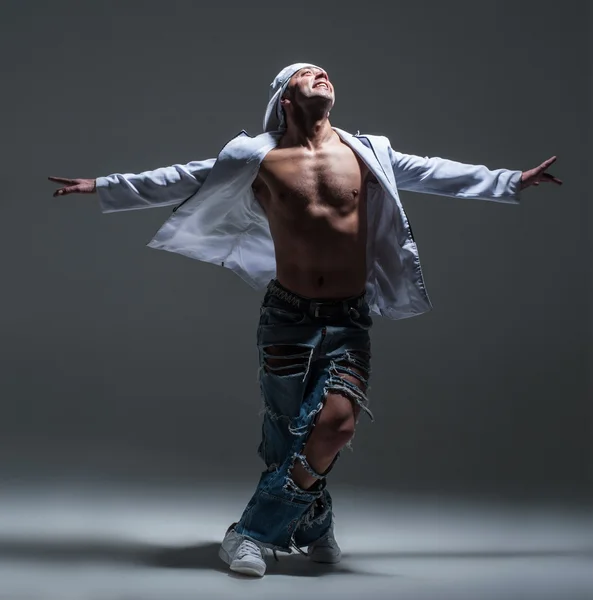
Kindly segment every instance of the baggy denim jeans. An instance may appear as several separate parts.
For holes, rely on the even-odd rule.
[[[333,467],[339,454],[324,473],[316,473],[303,454],[303,449],[328,393],[344,395],[373,419],[365,392],[370,375],[370,330],[372,323],[367,302],[361,297],[356,308],[329,316],[316,316],[318,311],[304,311],[290,302],[291,297],[300,298],[272,279],[262,302],[257,337],[260,360],[259,378],[264,407],[262,438],[258,452],[266,465],[255,491],[235,528],[236,532],[268,548],[289,552],[309,545],[326,534],[333,522],[332,499],[327,488],[326,477]],[[317,482],[307,490],[301,489],[291,478],[292,469],[297,459]],[[342,376],[347,373],[361,383],[360,387]]]

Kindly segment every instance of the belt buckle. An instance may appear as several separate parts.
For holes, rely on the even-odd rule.
[[[319,318],[319,312],[321,305],[319,302],[315,301],[311,301],[309,308],[309,311],[313,313],[314,318]]]

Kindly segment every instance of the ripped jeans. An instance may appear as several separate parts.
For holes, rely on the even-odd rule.
[[[372,322],[364,296],[358,299],[356,307],[338,311],[324,301],[317,302],[321,310],[308,306],[306,311],[298,305],[308,301],[283,287],[275,280],[271,280],[262,303],[257,338],[260,360],[260,384],[264,405],[262,439],[258,451],[267,468],[261,475],[256,490],[235,527],[236,532],[269,548],[285,551],[310,545],[328,531],[333,522],[332,501],[325,478],[333,467],[339,454],[324,473],[316,473],[308,463],[303,450],[328,393],[342,394],[372,418],[365,392],[370,374],[370,330]],[[297,459],[316,481],[310,489],[303,490],[292,480],[291,473]],[[343,377],[344,373],[356,377],[360,383],[360,387]]]

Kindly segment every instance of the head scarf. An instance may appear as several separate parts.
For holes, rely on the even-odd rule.
[[[269,101],[266,110],[263,123],[264,132],[267,132],[286,129],[285,115],[280,103],[283,94],[290,80],[295,73],[301,69],[308,67],[321,68],[309,63],[295,63],[281,70],[270,85]]]

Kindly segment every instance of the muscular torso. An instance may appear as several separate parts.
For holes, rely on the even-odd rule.
[[[253,186],[255,195],[267,215],[275,248],[277,277],[282,285],[303,296],[315,298],[341,298],[357,295],[364,290],[366,278],[366,247],[367,225],[365,186],[368,169],[350,148],[336,135],[320,149],[313,151],[302,147],[276,148],[268,153],[261,164],[259,174]]]

